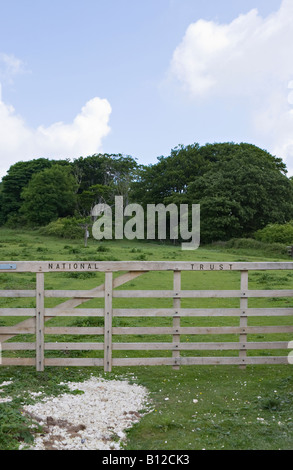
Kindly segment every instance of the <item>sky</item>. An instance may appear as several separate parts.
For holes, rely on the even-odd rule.
[[[286,163],[289,176],[293,175],[293,0],[8,0],[0,0],[0,179],[13,163],[43,157],[53,159],[76,158],[102,153],[131,155],[141,164],[155,164],[159,156],[168,156],[175,146],[221,142],[250,143],[268,151]]]

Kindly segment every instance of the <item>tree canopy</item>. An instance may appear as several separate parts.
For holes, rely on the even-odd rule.
[[[1,188],[1,223],[6,222],[9,215],[14,214],[20,209],[22,202],[21,195],[22,191],[28,184],[33,174],[37,173],[43,169],[51,167],[52,162],[45,158],[41,158],[25,162],[20,161],[11,166],[8,171],[6,176],[3,177]]]
[[[138,182],[133,183],[131,196],[143,205],[153,203],[200,204],[201,241],[208,242],[243,236],[249,236],[269,223],[285,223],[293,218],[293,189],[292,182],[286,175],[286,167],[282,160],[251,144],[218,143],[202,146],[196,145],[176,148],[168,158],[160,158],[157,164],[142,168]]]
[[[20,217],[23,223],[39,226],[45,225],[61,217],[75,216],[79,218],[89,216],[94,205],[103,202],[113,206],[116,194],[123,196],[125,205],[132,202],[141,205],[145,208],[148,204],[186,204],[190,207],[194,204],[200,204],[201,243],[209,243],[213,241],[250,236],[270,224],[283,224],[293,220],[293,180],[287,177],[286,164],[280,159],[254,145],[245,143],[237,144],[228,142],[200,145],[196,143],[187,146],[181,145],[173,149],[167,157],[160,156],[153,165],[138,165],[135,158],[119,154],[98,154],[70,161],[66,160],[58,161],[41,158],[12,165],[0,185],[0,223],[6,223]]]
[[[45,225],[58,218],[74,214],[75,206],[75,199],[74,195],[77,188],[77,183],[69,167],[63,167],[55,165],[33,175],[27,186],[22,193],[23,202],[20,211],[24,216],[28,223],[36,225]]]
[[[18,221],[32,225],[44,225],[57,218],[70,216],[85,217],[89,215],[93,206],[100,202],[114,203],[114,195],[123,195],[127,202],[130,185],[134,180],[138,165],[133,157],[121,155],[96,154],[85,158],[81,157],[71,162],[67,160],[52,160],[41,158],[25,162],[21,161],[11,166],[3,180],[0,187],[0,225],[9,222],[11,226]]]

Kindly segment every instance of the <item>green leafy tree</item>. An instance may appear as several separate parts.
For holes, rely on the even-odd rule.
[[[44,170],[34,175],[31,179],[27,187],[23,190],[22,195],[23,203],[20,211],[30,225],[46,225],[53,220],[71,215],[73,215],[76,207],[76,196],[77,184],[74,176],[72,173],[71,168],[66,166],[55,165],[50,168]]]
[[[81,157],[73,161],[73,169],[78,185],[78,212],[82,215],[88,214],[93,206],[98,203],[104,202],[110,205],[113,203],[115,195],[120,195],[124,197],[125,204],[128,203],[130,184],[136,177],[138,166],[136,161],[130,156],[107,154],[97,154],[85,158]]]
[[[44,158],[40,158],[27,161],[20,161],[10,166],[7,174],[3,177],[1,185],[0,208],[0,224],[6,223],[9,219],[13,219],[16,221],[19,216],[19,210],[21,207],[23,201],[21,197],[22,191],[28,184],[33,175],[47,168],[51,168],[55,164],[68,166],[69,162],[66,160],[55,161]]]
[[[213,164],[209,170],[201,177],[196,179],[188,188],[187,199],[189,203],[196,202],[201,204],[201,229],[202,239],[206,242],[222,239],[227,239],[242,236],[250,236],[256,231],[270,223],[284,223],[293,217],[293,197],[292,184],[285,174],[286,169],[283,163],[266,152],[254,146],[248,144],[234,145],[229,144],[228,148],[231,152],[224,153]],[[228,147],[223,143],[223,149]]]
[[[257,230],[270,223],[284,223],[292,218],[293,203],[292,182],[286,175],[286,166],[282,160],[273,156],[268,152],[253,145],[245,143],[237,144],[228,142],[224,143],[207,144],[201,147],[197,143],[186,147],[180,146],[171,151],[170,157],[159,157],[158,163],[141,168],[139,174],[139,178],[132,185],[131,195],[132,201],[143,205],[160,203],[167,204],[174,203],[178,205],[182,203],[195,204],[201,204],[201,242],[208,242],[219,240],[225,240],[235,237],[250,236]]]
[[[97,204],[101,203],[105,203],[111,206],[114,202],[115,192],[115,188],[113,184],[108,185],[96,184],[83,191],[81,194],[77,194],[77,209],[80,215],[84,216],[88,216],[91,212],[92,208]]]
[[[131,186],[130,196],[132,201],[143,205],[150,204],[154,204],[167,202],[171,198],[186,193],[189,183],[193,181],[198,176],[204,173],[207,169],[208,164],[200,153],[200,149],[199,144],[195,144],[186,146],[181,145],[171,150],[170,156],[166,157],[158,157],[158,162],[153,165],[139,167],[138,176]]]
[[[5,223],[10,215],[15,214],[19,211],[22,203],[21,194],[24,188],[29,182],[33,174],[37,173],[47,168],[51,167],[52,163],[49,159],[41,158],[25,162],[21,161],[14,164],[10,167],[7,173],[2,180],[1,222]]]

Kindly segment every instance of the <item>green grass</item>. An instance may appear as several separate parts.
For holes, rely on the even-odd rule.
[[[171,367],[115,367],[111,374],[105,374],[102,368],[47,367],[43,373],[36,372],[33,367],[0,367],[0,384],[4,381],[12,381],[10,385],[3,387],[0,397],[10,396],[13,400],[8,403],[0,403],[0,450],[17,449],[20,442],[31,443],[32,437],[28,420],[21,412],[22,406],[33,400],[29,392],[42,390],[44,394],[57,395],[67,388],[60,382],[86,380],[91,374],[109,378],[127,378],[143,385],[149,390],[153,409],[128,431],[125,449],[134,450],[255,449],[291,449],[293,444],[292,389],[293,382],[291,366],[249,366],[245,369],[233,366],[186,366],[174,371]],[[222,244],[202,247],[195,251],[182,251],[179,246],[127,241],[109,241],[100,243],[90,238],[87,248],[83,246],[83,241],[64,240],[42,236],[35,232],[17,232],[1,228],[0,233],[0,261],[33,260],[129,260],[250,261],[268,261],[289,260],[284,251],[266,246],[246,243]],[[239,289],[240,277],[238,272],[182,272],[182,287],[186,289],[198,288],[209,289]],[[46,289],[90,289],[102,283],[104,276],[100,273],[51,273],[45,276]],[[293,274],[289,272],[254,272],[249,275],[251,289],[272,289],[283,288],[292,289]],[[172,273],[148,273],[120,287],[120,289],[172,289]],[[0,289],[35,289],[35,274],[0,273]],[[172,307],[172,299],[126,299],[114,299],[114,306],[123,308],[132,307]],[[181,325],[213,326],[238,325],[240,319],[229,317],[201,318],[181,318]],[[182,307],[239,307],[237,299],[183,299]],[[103,326],[103,318],[70,317],[50,319],[49,326]],[[172,320],[168,318],[152,319],[114,318],[113,326],[172,326]],[[249,299],[249,306],[292,306],[293,299]],[[250,318],[248,325],[293,324],[292,317]],[[1,298],[0,307],[35,307],[35,299],[25,299]],[[181,337],[181,341],[232,341],[236,339],[231,335],[196,336],[186,335]],[[170,341],[172,337],[164,336],[159,338],[149,335],[144,338],[138,335],[134,337],[116,337],[115,341]],[[171,355],[171,352],[115,351],[112,356]],[[248,340],[291,340],[290,335],[275,334],[250,336]],[[102,337],[77,337],[65,335],[57,341],[103,341]],[[69,357],[102,357],[102,352],[89,352],[71,351]],[[1,316],[0,327],[16,324],[25,318]],[[92,299],[81,306],[86,307],[98,307],[104,305],[102,299]],[[181,355],[219,355],[219,352],[187,352]],[[46,299],[46,307],[57,305],[63,299]],[[17,341],[32,341],[32,335],[17,336]],[[61,357],[62,353],[51,351],[45,355]],[[285,351],[271,351],[272,355],[289,353]],[[25,351],[22,355],[34,356],[34,352]],[[55,341],[58,337],[52,336],[45,339]],[[263,353],[252,350],[251,355]],[[17,350],[16,357],[21,355]]]

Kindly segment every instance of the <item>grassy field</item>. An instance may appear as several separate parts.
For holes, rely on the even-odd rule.
[[[32,400],[29,392],[42,390],[51,395],[61,393],[67,386],[59,386],[60,382],[86,380],[91,374],[109,378],[124,378],[146,386],[150,393],[152,404],[152,412],[146,414],[127,434],[126,450],[174,450],[229,449],[233,450],[250,449],[258,450],[291,449],[293,445],[293,425],[292,414],[293,392],[293,377],[290,365],[278,366],[248,366],[245,370],[235,366],[185,366],[177,370],[163,366],[141,367],[117,367],[109,374],[105,374],[101,368],[46,367],[45,372],[38,373],[31,367],[0,367],[0,384],[7,380],[12,383],[2,388],[0,399],[8,396],[14,399],[8,403],[0,403],[0,450],[17,449],[20,442],[30,442],[32,438],[27,419],[21,412],[21,405]],[[125,241],[101,242],[89,239],[88,247],[83,247],[83,241],[57,239],[42,236],[36,232],[17,232],[3,228],[0,232],[0,261],[25,260],[122,260],[254,261],[288,260],[288,256],[277,247],[270,247],[255,243],[220,244],[199,249],[195,251],[182,251],[179,246]],[[197,288],[212,289],[239,289],[240,275],[236,272],[182,273],[182,287],[188,289]],[[104,281],[101,273],[51,273],[46,278],[46,289],[91,289]],[[250,275],[250,287],[256,289],[293,288],[293,276],[292,272],[266,273],[257,272]],[[172,273],[148,273],[120,288],[143,289],[159,288],[172,289]],[[0,289],[33,289],[35,285],[35,275],[2,273],[0,277]],[[170,307],[172,300],[164,299],[130,299],[115,299],[115,306],[124,307]],[[102,319],[74,317],[50,320],[50,326],[98,326]],[[194,300],[184,299],[181,306],[232,307],[238,299],[210,299]],[[239,319],[218,317],[197,319],[197,326],[238,325]],[[4,299],[0,300],[0,307],[34,307],[34,299]],[[146,325],[145,319],[114,318],[114,326]],[[263,299],[261,306],[292,306],[290,299]],[[21,317],[0,317],[0,326],[7,326],[23,321]],[[156,320],[156,326],[171,325],[172,319],[164,318],[147,320],[152,326]],[[272,318],[250,319],[250,324],[271,324]],[[267,340],[292,340],[291,335],[275,334]],[[293,318],[278,317],[279,324],[293,324]],[[133,355],[137,358],[138,352],[121,352],[116,351],[114,355]],[[63,299],[47,299],[47,306],[53,306]],[[98,298],[87,302],[86,306],[100,306]],[[65,336],[57,341],[74,341],[78,338]],[[191,319],[182,319],[182,326],[193,324]],[[70,353],[70,357],[79,357],[83,352],[75,351]],[[193,336],[184,336],[181,341],[193,341]],[[151,354],[168,355],[172,352],[160,351]],[[260,306],[260,299],[251,299],[255,306]],[[289,353],[287,351],[272,351],[273,355]],[[31,336],[22,336],[21,341],[31,341]],[[101,337],[90,337],[91,341],[102,341]],[[130,341],[142,341],[138,334]],[[233,341],[232,334],[221,340]],[[86,353],[99,357],[100,351]],[[155,340],[166,341],[171,339],[165,336]],[[47,352],[47,356],[62,355],[54,352]],[[207,338],[196,337],[196,341],[207,341]],[[89,337],[85,336],[77,340],[88,341]],[[57,340],[54,336],[45,339],[52,341]],[[212,342],[220,339],[213,335]],[[264,339],[258,334],[257,341]],[[28,356],[33,352],[22,352]],[[142,339],[152,341],[152,337]],[[123,337],[124,342],[131,339]]]

